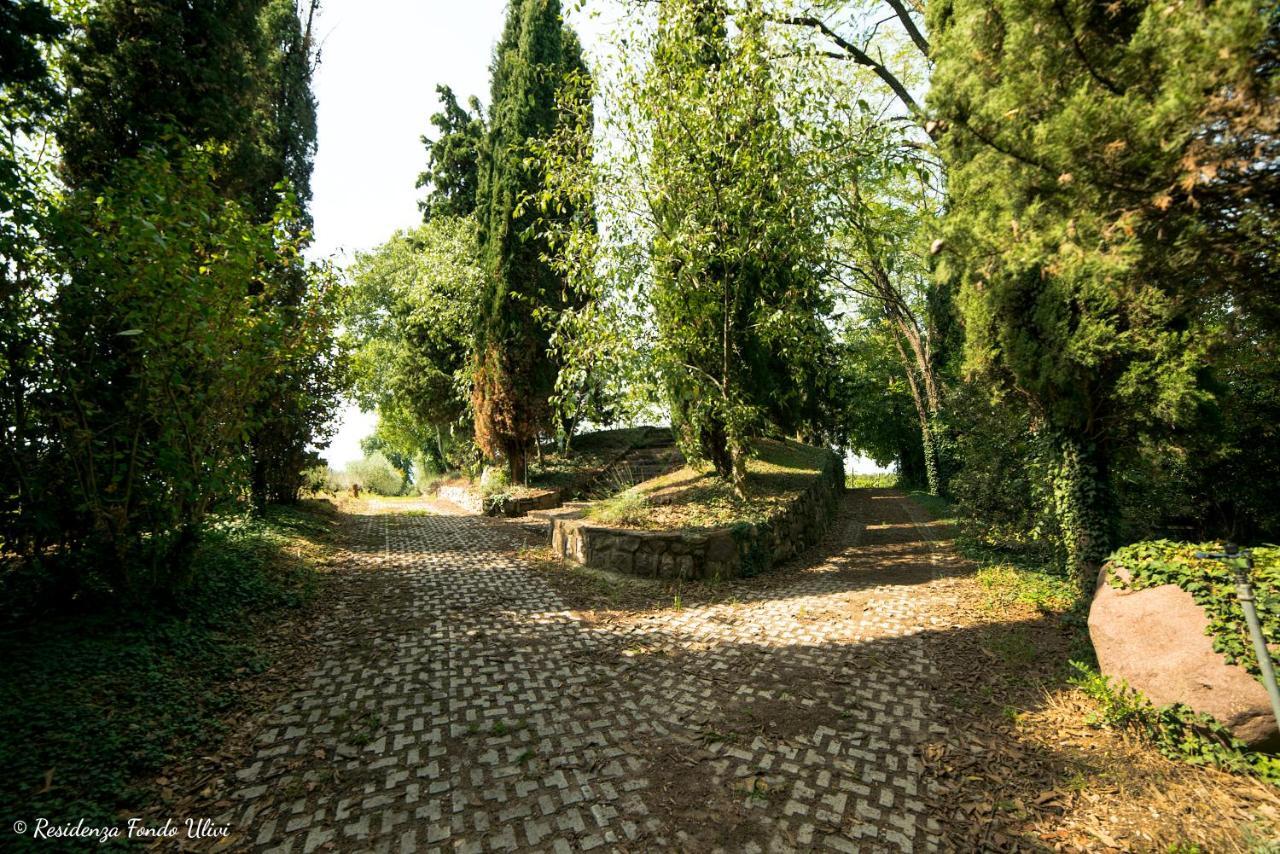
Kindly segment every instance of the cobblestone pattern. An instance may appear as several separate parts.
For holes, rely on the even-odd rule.
[[[329,640],[321,664],[297,677],[298,690],[263,722],[253,754],[238,772],[232,807],[218,820],[230,823],[247,847],[271,851],[764,850],[909,851],[937,848],[922,802],[915,744],[928,734],[930,669],[920,633],[924,576],[905,586],[892,573],[893,560],[921,560],[918,529],[903,513],[897,522],[852,518],[831,554],[780,586],[735,588],[739,601],[703,607],[671,608],[612,622],[592,622],[570,612],[540,576],[521,561],[504,524],[465,516],[370,516],[355,559],[375,565],[389,583],[373,603],[336,612],[316,629]]]

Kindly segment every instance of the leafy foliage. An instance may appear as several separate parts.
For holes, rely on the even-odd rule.
[[[470,382],[474,342],[474,322],[479,312],[483,279],[478,256],[473,219],[438,216],[410,231],[400,232],[375,250],[358,255],[349,272],[351,284],[346,310],[346,343],[352,353],[351,373],[356,399],[365,409],[379,412],[378,435],[387,449],[411,460],[424,457],[436,471],[468,464],[472,455],[468,439]]]
[[[819,394],[808,358],[826,349],[825,302],[815,271],[818,246],[814,199],[807,194],[808,181],[779,108],[762,20],[747,9],[735,17],[736,33],[729,35],[729,8],[723,3],[670,1],[661,5],[651,76],[641,94],[641,109],[652,128],[653,149],[649,162],[654,227],[652,300],[658,332],[656,355],[672,412],[688,456],[709,460],[741,496],[745,487],[748,438],[759,432],[767,417],[788,433],[815,427],[809,393]]]
[[[195,5],[177,0],[106,0],[94,6],[64,65],[69,89],[74,93],[58,129],[64,178],[71,187],[93,187],[112,180],[115,167],[177,137],[218,144],[218,183],[229,195],[251,198],[269,213],[273,205],[266,197],[274,183],[263,175],[269,162],[260,145],[258,63],[265,50],[259,18],[268,0],[213,0]]]
[[[405,493],[406,479],[403,473],[397,469],[381,451],[374,451],[363,458],[349,463],[343,471],[343,479],[345,483],[357,485],[364,490],[385,496],[396,496]]]
[[[1231,451],[1212,425],[1215,406],[1230,404],[1231,389],[1215,386],[1213,369],[1223,353],[1275,347],[1266,312],[1249,297],[1260,284],[1253,239],[1273,221],[1270,166],[1246,180],[1236,159],[1229,177],[1202,165],[1207,139],[1216,139],[1217,110],[1243,92],[1260,98],[1260,114],[1275,109],[1274,76],[1266,71],[1275,20],[1250,2],[1198,6],[1157,1],[1111,7],[1012,0],[994,4],[956,0],[929,7],[936,68],[931,96],[951,193],[941,271],[953,285],[965,332],[965,371],[1000,396],[1005,406],[1025,407],[1025,421],[1054,452],[1045,471],[1065,559],[1086,579],[1119,535],[1126,502],[1142,503],[1143,486],[1131,491],[1125,481],[1187,454],[1199,436],[1208,460]],[[1235,192],[1256,177],[1259,196],[1244,203]],[[1271,145],[1266,118],[1257,125],[1259,152]],[[1240,253],[1224,249],[1230,239],[1251,247]],[[1247,386],[1251,380],[1223,375],[1217,381]],[[1260,379],[1262,364],[1254,361],[1243,372]],[[1236,336],[1246,328],[1253,345]]]

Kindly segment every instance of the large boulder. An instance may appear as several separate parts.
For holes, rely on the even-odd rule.
[[[1181,702],[1198,712],[1209,714],[1245,743],[1257,749],[1273,749],[1280,745],[1280,737],[1267,693],[1261,683],[1243,668],[1227,663],[1224,657],[1212,649],[1212,639],[1206,634],[1208,618],[1190,594],[1173,584],[1139,590],[1116,588],[1108,580],[1108,572],[1115,572],[1119,581],[1129,580],[1123,568],[1103,567],[1089,615],[1089,630],[1103,674],[1125,682],[1158,706]]]

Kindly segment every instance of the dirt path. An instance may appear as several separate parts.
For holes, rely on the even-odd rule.
[[[1004,625],[975,611],[973,571],[948,548],[946,529],[897,492],[859,489],[845,498],[828,539],[804,559],[765,577],[719,586],[645,584],[553,565],[519,525],[462,515],[443,503],[351,517],[351,549],[336,577],[333,605],[311,628],[314,664],[294,673],[280,702],[245,727],[230,777],[205,792],[235,834],[224,847],[300,852],[340,851],[899,851],[1029,847],[1100,848],[1099,837],[1080,831],[1081,845],[1040,838],[1062,825],[1063,801],[1033,799],[1060,767],[1057,754],[1041,757],[999,726],[1002,697],[989,693],[986,671],[999,671],[975,626]],[[993,793],[1030,790],[1015,842]],[[1021,752],[1024,762],[993,761],[1005,747]],[[1003,739],[978,760],[966,749]],[[984,692],[986,698],[965,709],[956,698]]]

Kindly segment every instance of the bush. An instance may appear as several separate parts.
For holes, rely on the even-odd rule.
[[[189,565],[205,517],[216,502],[239,493],[247,483],[245,436],[256,427],[253,407],[280,357],[277,342],[288,319],[274,310],[279,283],[262,274],[296,256],[296,247],[270,223],[255,223],[252,212],[218,194],[213,152],[189,147],[171,157],[152,151],[119,163],[110,186],[66,194],[49,238],[50,279],[59,282],[35,321],[47,346],[47,374],[31,380],[21,445],[34,456],[23,480],[44,485],[26,496],[17,513],[4,515],[0,543],[35,561],[46,560],[70,592],[90,590],[101,596],[145,595],[152,589],[176,589],[190,580]]]
[[[335,486],[337,474],[326,464],[321,464],[303,471],[303,488],[310,493],[336,492]]]
[[[507,470],[494,467],[486,467],[480,476],[480,492],[485,499],[504,495],[510,491],[510,479]]]
[[[360,460],[349,463],[344,470],[344,479],[347,484],[357,484],[363,489],[383,496],[394,496],[403,494],[405,486],[404,477],[399,473],[382,452],[376,451]]]

